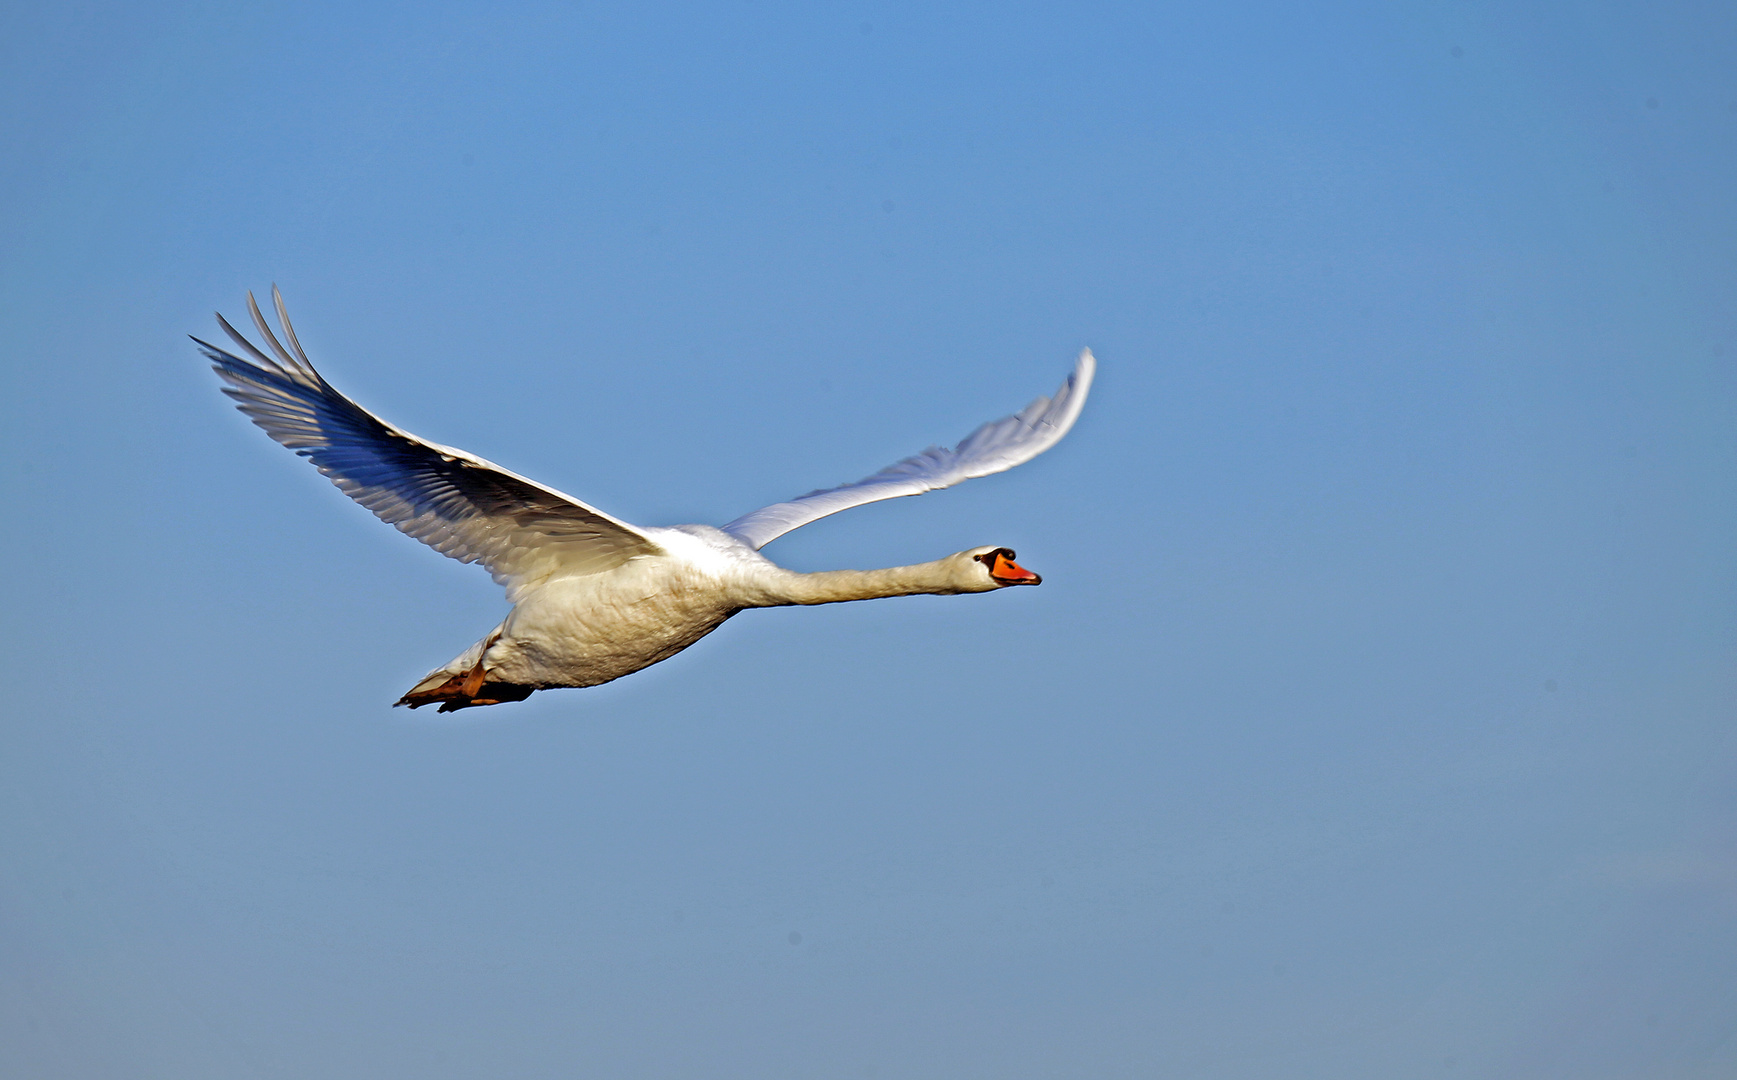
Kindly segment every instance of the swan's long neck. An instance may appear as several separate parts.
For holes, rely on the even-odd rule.
[[[934,562],[867,571],[847,570],[801,573],[780,569],[776,577],[764,583],[766,594],[763,606],[809,605],[919,594],[952,594],[971,591],[961,587],[947,559]]]

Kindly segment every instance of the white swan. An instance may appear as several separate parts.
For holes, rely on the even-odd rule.
[[[525,699],[535,690],[599,685],[673,656],[745,608],[813,604],[904,595],[970,593],[1041,582],[1003,546],[976,547],[930,563],[868,571],[793,572],[773,564],[757,550],[791,529],[850,507],[944,487],[1014,467],[1059,442],[1081,412],[1095,370],[1093,355],[1086,349],[1054,398],[1038,398],[1020,413],[980,426],[952,450],[933,447],[858,482],[759,509],[723,526],[637,527],[461,450],[426,442],[377,418],[334,389],[307,361],[274,285],[273,297],[288,349],[274,336],[250,292],[247,303],[255,326],[274,356],[265,355],[218,314],[218,321],[246,358],[194,338],[242,411],[279,443],[308,459],[341,490],[398,529],[461,562],[480,562],[506,590],[512,609],[505,620],[457,658],[426,676],[396,703],[414,708],[438,702],[442,711]]]

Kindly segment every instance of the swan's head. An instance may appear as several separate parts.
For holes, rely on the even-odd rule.
[[[986,591],[1015,585],[1039,585],[1042,577],[1014,563],[1015,551],[1005,547],[981,547],[962,552],[954,558],[962,562],[965,575],[970,582],[970,591]]]

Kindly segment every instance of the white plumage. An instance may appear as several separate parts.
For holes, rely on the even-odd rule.
[[[427,442],[372,415],[332,387],[307,360],[275,286],[273,300],[288,348],[272,332],[250,292],[248,308],[269,356],[218,315],[218,321],[244,357],[194,338],[227,385],[225,392],[272,438],[310,461],[342,491],[403,532],[462,562],[480,562],[506,590],[513,609],[504,622],[450,663],[430,673],[398,702],[412,707],[439,702],[442,711],[522,699],[535,690],[604,683],[675,654],[742,609],[927,593],[979,592],[1040,581],[1017,565],[1006,547],[973,548],[931,563],[872,571],[796,573],[771,564],[757,549],[794,528],[850,507],[929,491],[1011,468],[1052,447],[1071,428],[1085,402],[1096,364],[1087,349],[1053,398],[1039,398],[1020,413],[980,426],[953,449],[932,447],[853,484],[816,492],[751,512],[723,526],[635,527],[559,492],[463,451]]]
[[[796,499],[755,510],[722,527],[756,549],[787,532],[818,519],[863,504],[945,488],[969,479],[1001,472],[1032,459],[1058,442],[1072,426],[1082,409],[1096,367],[1090,350],[1081,351],[1074,370],[1052,398],[1039,397],[1018,414],[983,424],[952,449],[933,446],[850,485],[812,492]]]

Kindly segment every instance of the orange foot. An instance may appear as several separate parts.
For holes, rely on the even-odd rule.
[[[453,676],[431,689],[409,692],[395,704],[415,709],[428,704],[440,703],[440,712],[445,713],[468,707],[482,706],[524,700],[537,688],[502,682],[490,682],[480,661],[474,668],[460,675]]]

